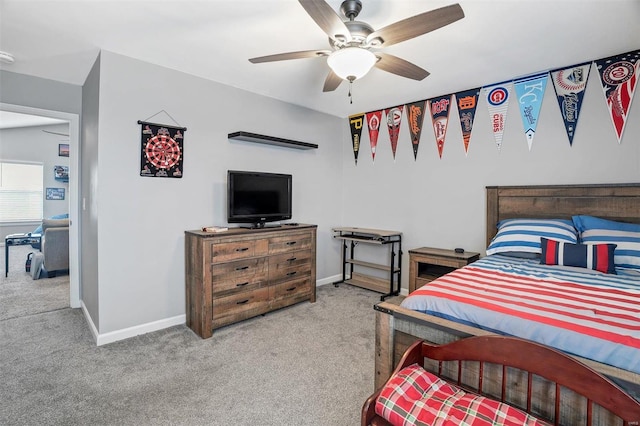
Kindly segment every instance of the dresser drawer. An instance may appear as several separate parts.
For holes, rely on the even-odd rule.
[[[269,279],[272,284],[296,278],[308,276],[310,275],[311,257],[311,250],[303,250],[272,256],[269,259]]]
[[[275,254],[288,252],[292,251],[310,249],[312,244],[312,236],[307,232],[302,233],[293,233],[289,235],[269,238],[268,248],[269,254]]]
[[[265,255],[268,253],[269,241],[268,239],[257,239],[255,240],[250,240],[221,243],[211,243],[211,261],[217,263],[231,260]]]
[[[297,279],[270,286],[270,298],[272,299],[272,303],[276,303],[276,307],[272,305],[272,308],[277,308],[298,302],[309,298],[311,294],[311,289],[312,289],[310,280],[307,276],[306,278]],[[282,303],[285,299],[287,303]]]
[[[267,260],[263,257],[259,257],[212,265],[211,269],[212,273],[212,290],[214,294],[219,294],[222,292],[227,292],[233,290],[246,290],[258,287],[267,280]]]
[[[213,328],[220,327],[229,324],[267,312],[269,309],[269,293],[270,289],[267,287],[254,290],[243,292],[224,297],[214,298],[212,302],[213,314]]]

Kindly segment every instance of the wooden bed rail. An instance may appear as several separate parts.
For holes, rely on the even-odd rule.
[[[532,415],[558,425],[561,420],[561,400],[566,388],[586,398],[586,412],[584,416],[589,426],[593,424],[594,404],[607,410],[622,421],[625,426],[640,425],[640,403],[603,375],[573,358],[554,349],[537,343],[519,338],[492,335],[490,336],[474,336],[443,345],[433,345],[423,341],[418,341],[408,348],[395,370],[393,376],[404,368],[415,363],[427,367],[428,360],[434,360],[438,371],[433,372],[442,376],[443,362],[452,361],[457,365],[457,379],[452,379],[448,376],[444,378],[467,390],[509,403],[505,397],[505,389],[516,381],[521,380],[521,376],[512,379],[509,373],[512,367],[525,373],[526,387],[526,406],[517,406]],[[553,383],[554,393],[554,418],[545,418],[532,410],[532,385],[535,376]],[[483,390],[483,370],[486,364],[492,364],[502,369],[499,396]],[[379,390],[364,403],[363,410],[362,425],[377,424],[386,424],[379,418],[372,423],[370,419],[375,419],[375,402],[381,390]],[[468,380],[463,382],[462,377],[466,373],[463,366],[468,361],[477,363],[475,385],[469,385]]]

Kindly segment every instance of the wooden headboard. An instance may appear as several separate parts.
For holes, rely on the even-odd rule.
[[[512,218],[564,218],[569,219],[574,215],[589,215],[612,220],[635,223],[640,223],[640,183],[622,184],[555,185],[527,186],[486,186],[487,207],[486,244],[488,245],[497,232],[497,223],[502,220]]]

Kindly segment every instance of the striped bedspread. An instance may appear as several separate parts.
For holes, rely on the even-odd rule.
[[[640,374],[640,272],[626,269],[617,269],[617,276],[580,268],[542,265],[536,260],[522,259],[497,255],[492,255],[437,279],[415,291],[402,302],[403,307],[498,333],[516,336],[539,342],[566,352]]]

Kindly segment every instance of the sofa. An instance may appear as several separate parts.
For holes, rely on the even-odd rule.
[[[44,256],[44,267],[49,277],[55,276],[58,271],[69,270],[69,219],[44,219],[42,223],[42,235],[41,250]]]

